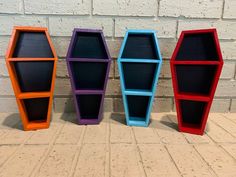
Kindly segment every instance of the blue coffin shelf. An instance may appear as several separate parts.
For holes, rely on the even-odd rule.
[[[145,127],[149,125],[151,109],[155,94],[161,67],[162,63],[162,59],[159,48],[157,39],[156,32],[152,30],[128,30],[125,35],[121,48],[118,59],[118,65],[120,76],[122,94],[127,125],[132,126],[143,126]]]

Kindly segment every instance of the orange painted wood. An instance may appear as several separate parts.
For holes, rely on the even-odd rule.
[[[12,34],[6,54],[6,63],[11,81],[12,85],[16,98],[17,103],[22,121],[24,130],[32,130],[39,129],[48,128],[50,123],[51,113],[53,98],[54,87],[55,83],[56,69],[57,60],[58,60],[56,53],[48,32],[47,28],[37,27],[30,27],[18,26],[13,28],[13,30]],[[52,73],[51,86],[49,91],[37,92],[22,92],[20,88],[15,69],[13,65],[17,60],[17,62],[22,61],[52,61],[53,63],[53,69]],[[53,58],[14,58],[12,57],[14,52],[19,35],[20,32],[32,32],[34,33],[41,32],[45,33],[47,40],[52,52]],[[34,98],[47,98],[49,99],[46,120],[42,120],[29,121],[25,105],[22,100],[32,99],[36,99]]]

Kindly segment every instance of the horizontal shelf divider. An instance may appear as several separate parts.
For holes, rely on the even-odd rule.
[[[108,62],[111,60],[109,59],[98,59],[84,58],[69,58],[66,60],[70,61],[74,62],[72,61],[76,62],[77,61],[86,62]]]
[[[129,29],[129,31],[128,29],[129,33],[134,34],[143,34],[148,33],[153,34],[151,33],[156,33],[156,31],[154,30],[143,29],[143,30]]]
[[[42,129],[50,127],[49,126],[47,122],[43,122],[37,121],[39,122],[33,121],[35,122],[28,122],[27,126],[26,127],[27,130],[38,129]]]
[[[176,65],[218,65],[221,63],[218,61],[172,61],[170,62]]]
[[[130,95],[145,96],[152,96],[153,95],[152,91],[140,90],[130,89],[126,89],[125,91],[124,89],[124,94],[126,95]]]
[[[209,102],[211,100],[210,96],[208,96],[197,94],[177,94],[176,97],[177,99],[184,100],[189,100],[198,101]]]
[[[48,92],[29,92],[19,93],[17,97],[19,99],[35,98],[39,98],[50,97],[51,96],[51,92],[50,91]]]
[[[8,58],[10,59],[6,59],[11,62],[16,61],[54,61],[58,59],[55,58]]]
[[[142,63],[159,63],[162,61],[155,59],[137,59],[123,58],[118,59],[121,61],[119,62],[127,62]]]
[[[75,94],[104,94],[104,90],[75,90]]]
[[[80,118],[80,122],[78,123],[83,124],[98,124],[99,122],[98,118]]]
[[[138,120],[139,118],[136,118],[137,120],[132,120],[133,119],[136,119],[132,117],[131,120],[128,120],[128,123],[130,126],[142,126],[142,127],[146,127],[147,125],[146,125],[146,121],[143,121],[143,120]],[[130,119],[130,118],[129,119]]]

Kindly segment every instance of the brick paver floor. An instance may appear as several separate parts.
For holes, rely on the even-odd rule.
[[[8,114],[0,113],[0,177],[25,177],[29,176],[56,177],[76,176],[81,177],[124,177],[151,177],[164,176],[168,177],[175,176],[200,176],[198,177],[209,176],[236,177],[236,114],[211,114],[208,121],[206,132],[203,136],[199,136],[177,132],[176,114],[172,113],[166,113],[152,114],[152,120],[149,128],[135,127],[129,127],[125,125],[124,115],[113,113],[105,113],[103,121],[98,125],[79,126],[75,122],[75,114],[54,114],[51,124],[49,129],[26,132],[22,130],[20,119],[18,114]]]

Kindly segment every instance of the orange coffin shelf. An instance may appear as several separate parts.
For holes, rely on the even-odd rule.
[[[33,130],[47,128],[49,127],[51,114],[52,103],[54,87],[56,71],[56,63],[58,59],[54,48],[51,41],[47,28],[35,27],[14,27],[6,55],[6,62],[18,106],[23,125],[24,130]]]

